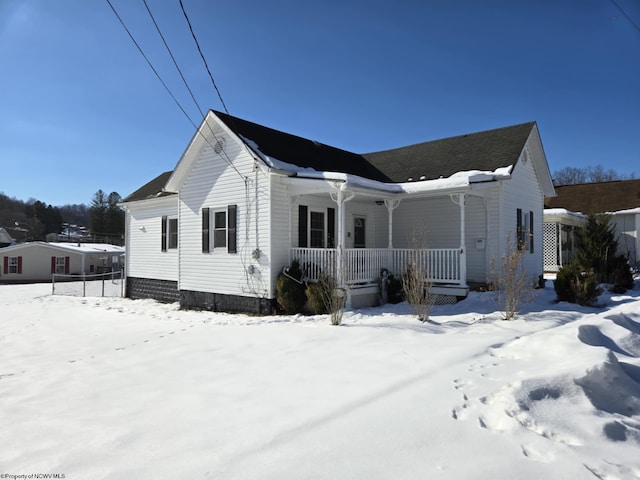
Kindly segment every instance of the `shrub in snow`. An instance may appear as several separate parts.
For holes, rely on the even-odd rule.
[[[414,231],[409,242],[411,250],[409,254],[407,271],[402,275],[402,289],[406,300],[412,308],[414,313],[420,321],[424,322],[428,320],[431,309],[434,303],[435,298],[431,291],[432,282],[428,259],[426,255],[428,243],[426,229],[418,231]]]
[[[346,290],[337,284],[335,277],[323,273],[320,276],[319,282],[313,287],[311,291],[313,295],[317,295],[324,307],[324,311],[330,314],[332,325],[340,325],[347,298]]]
[[[379,286],[381,294],[381,304],[389,303],[394,304],[401,303],[404,299],[404,293],[402,289],[402,280],[391,273],[385,268],[383,268],[380,273]],[[386,291],[386,296],[382,293]]]
[[[507,248],[505,254],[501,257],[499,263],[492,259],[490,263],[490,271],[488,281],[488,286],[494,293],[495,300],[498,306],[502,310],[503,320],[509,320],[515,317],[518,312],[521,305],[532,300],[535,282],[529,278],[528,274],[524,265],[524,249],[518,247],[517,243],[511,241],[510,234],[507,238]]]
[[[620,255],[616,257],[612,267],[611,280],[613,285],[611,290],[617,293],[623,293],[628,289],[634,289],[634,283],[633,274],[627,258],[623,255]]]
[[[601,291],[598,287],[596,276],[593,270],[585,270],[576,259],[560,269],[554,282],[554,286],[558,301],[566,301],[572,303],[577,303],[584,306],[591,306],[596,300]]]
[[[322,286],[318,283],[309,283],[309,284],[305,292],[311,309],[313,313],[318,314],[323,314],[328,313],[328,311],[323,298]]]
[[[301,313],[306,302],[305,287],[302,277],[302,272],[298,261],[294,260],[289,268],[286,269],[278,275],[276,286],[276,299],[279,306],[285,313],[290,314]]]

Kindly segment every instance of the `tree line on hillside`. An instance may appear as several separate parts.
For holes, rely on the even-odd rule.
[[[18,242],[29,241],[43,241],[47,239],[47,235],[66,233],[71,240],[70,226],[88,227],[90,237],[94,241],[122,244],[124,233],[124,211],[117,205],[121,198],[117,192],[113,192],[107,195],[104,191],[98,190],[92,197],[89,205],[81,204],[69,204],[61,206],[52,206],[34,198],[24,201],[6,195],[0,191],[0,226],[6,229]]]
[[[591,166],[583,167],[566,167],[556,171],[552,174],[554,186],[562,186],[589,183],[603,182],[619,180],[627,180],[636,178],[633,172],[626,174],[621,174],[612,169],[606,169],[601,165],[596,165],[595,167]]]

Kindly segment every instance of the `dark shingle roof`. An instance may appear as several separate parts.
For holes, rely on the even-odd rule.
[[[142,200],[164,196],[173,195],[173,193],[165,192],[163,190],[168,180],[173,172],[172,171],[168,171],[161,174],[129,195],[122,200],[122,203]]]
[[[621,211],[640,207],[640,179],[626,180],[583,184],[560,186],[555,187],[556,197],[545,199],[545,208],[563,208],[574,212],[591,213],[600,213]]]
[[[215,111],[213,112],[235,133],[255,142],[262,153],[278,160],[304,168],[312,168],[318,171],[327,171],[351,174],[383,182],[390,182],[389,178],[368,162],[363,156],[273,129]]]
[[[529,122],[521,124],[475,133],[447,138],[390,150],[365,154],[364,157],[394,182],[405,182],[410,178],[417,181],[422,177],[427,180],[448,177],[457,172],[474,170],[491,171],[515,164],[536,122]]]
[[[253,141],[262,153],[277,160],[300,167],[322,171],[346,173],[386,183],[396,183],[407,182],[410,177],[414,180],[446,178],[458,172],[475,170],[490,171],[515,164],[535,124],[531,122],[475,133],[442,139],[389,150],[364,154],[353,153],[247,121],[218,111],[213,111],[235,134]],[[128,196],[122,202],[128,202],[168,195],[163,189],[172,172],[165,172]]]

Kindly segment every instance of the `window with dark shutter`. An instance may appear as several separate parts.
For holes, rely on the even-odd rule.
[[[529,237],[529,247],[530,253],[534,253],[534,216],[532,211],[530,211],[529,214],[529,233],[528,231]]]
[[[202,253],[210,253],[210,236],[209,232],[210,222],[210,212],[209,208],[203,208],[202,211]]]
[[[5,256],[4,255],[3,266],[3,273],[6,274],[8,273],[9,257]]]
[[[524,237],[522,213],[522,209],[518,208],[517,211],[516,233],[517,239],[516,237],[518,251],[524,249]]]
[[[227,243],[227,228],[226,211],[215,211],[214,214],[214,225],[213,244],[214,248],[226,247]]]
[[[227,209],[228,218],[227,221],[228,231],[227,229],[228,243],[228,248],[227,246],[228,253],[237,253],[237,205],[229,205]]]
[[[298,246],[303,248],[308,246],[307,218],[308,212],[308,207],[303,205],[299,205],[298,225]]]
[[[171,218],[168,222],[168,249],[178,249],[178,218]]]
[[[327,208],[327,248],[335,248],[335,208]]]
[[[167,250],[167,216],[162,216],[161,222],[161,251],[166,252]]]
[[[17,259],[17,272],[18,274],[22,274],[22,262],[23,258],[22,256],[18,256]]]

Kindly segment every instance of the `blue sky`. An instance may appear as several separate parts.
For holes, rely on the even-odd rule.
[[[370,152],[533,120],[537,121],[551,171],[568,166],[604,165],[621,173],[640,175],[638,145],[640,134],[640,33],[611,0],[539,1],[349,1],[238,0],[230,1],[182,0],[230,114],[351,151]],[[127,195],[161,172],[173,169],[195,130],[154,75],[104,0],[0,0],[0,192],[24,200],[35,198],[50,204],[87,203],[98,189]],[[177,0],[146,0],[202,108],[223,110],[196,50]],[[197,125],[202,118],[178,76],[141,0],[110,0],[146,54]],[[615,0],[636,24],[640,25],[640,1]]]

